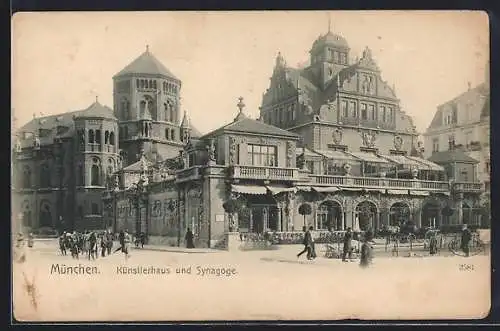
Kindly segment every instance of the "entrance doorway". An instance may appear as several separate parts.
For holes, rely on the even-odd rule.
[[[410,220],[410,210],[409,206],[405,203],[401,202],[395,202],[390,208],[390,225],[393,226],[400,226],[404,224],[406,222]]]
[[[359,225],[360,230],[365,231],[369,229],[375,229],[377,225],[377,215],[378,213],[376,205],[372,202],[368,201],[363,201],[358,204],[355,211],[357,219],[358,219]]]
[[[425,228],[428,227],[438,227],[441,225],[440,218],[440,207],[438,203],[433,201],[432,201],[425,203],[422,209],[421,227]]]
[[[342,218],[342,214],[341,207],[339,203],[335,201],[327,200],[320,204],[318,209],[316,213],[317,224],[316,226],[317,230],[335,230],[333,231],[343,230]]]

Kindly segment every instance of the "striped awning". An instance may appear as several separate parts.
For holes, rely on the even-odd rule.
[[[330,193],[339,191],[339,188],[337,187],[331,186],[329,187],[312,187],[313,190],[317,192],[324,193]]]
[[[267,188],[264,186],[244,185],[236,185],[232,184],[231,187],[232,191],[235,192],[244,194],[263,195],[267,194]]]
[[[307,148],[303,148],[297,147],[296,150],[296,156],[302,155],[303,154],[307,157],[319,157],[323,156],[314,151]]]
[[[316,150],[316,154],[317,153],[329,159],[336,160],[351,161],[355,161],[359,162],[360,161],[351,155],[345,152],[340,151],[322,150]]]
[[[385,159],[378,156],[372,153],[362,152],[348,152],[348,154],[350,154],[355,157],[365,162],[374,163],[382,163],[389,164],[390,162]]]
[[[312,189],[312,187],[310,186],[297,186],[297,188],[296,186],[297,190],[306,192],[310,192]]]
[[[399,165],[401,165],[422,170],[428,170],[430,169],[428,165],[409,158],[403,155],[382,155],[380,156],[390,161]]]
[[[274,195],[275,195],[286,192],[296,192],[297,189],[294,187],[285,187],[271,186],[269,185],[265,187]]]
[[[444,167],[441,166],[437,164],[422,158],[415,157],[411,156],[408,156],[406,157],[415,161],[426,165],[429,169],[429,170],[440,171],[444,171]]]
[[[398,195],[408,195],[408,190],[387,190],[388,195],[389,194]]]

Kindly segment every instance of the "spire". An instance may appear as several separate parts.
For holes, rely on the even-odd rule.
[[[149,53],[149,45],[146,45],[146,53]]]
[[[331,17],[329,13],[328,16],[328,33],[331,33]]]
[[[99,103],[97,94],[95,98],[96,99],[95,103]]]
[[[187,112],[188,113],[186,109],[184,112],[183,118],[181,124],[181,128],[186,128],[184,129],[188,128],[189,130],[190,126],[189,119]]]
[[[245,105],[243,101],[243,97],[239,97],[239,103],[237,105],[238,109],[239,107],[239,112],[234,121],[239,121],[247,117],[245,115],[243,112],[243,108],[245,107]]]

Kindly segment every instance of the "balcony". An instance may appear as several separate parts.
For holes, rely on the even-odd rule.
[[[176,173],[176,181],[177,183],[200,179],[201,177],[200,167],[198,166],[197,166],[181,170]]]
[[[455,192],[470,193],[478,193],[482,191],[483,187],[482,188],[482,183],[464,182],[456,182],[454,183],[453,184],[453,189]]]
[[[351,177],[341,176],[319,175],[310,175],[313,185],[324,186],[334,186],[354,188],[365,188],[388,189],[419,189],[429,191],[436,191],[438,192],[449,191],[449,182],[419,180],[401,179],[388,178],[370,177]]]
[[[242,166],[238,165],[231,167],[231,178],[236,179],[249,179],[272,180],[297,180],[299,176],[299,169],[295,168],[279,168],[275,167],[255,166]]]

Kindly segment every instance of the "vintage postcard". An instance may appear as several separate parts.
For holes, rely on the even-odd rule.
[[[12,172],[13,318],[18,321],[160,321],[404,319],[480,319],[490,311],[490,143],[489,23],[487,13],[478,11],[255,11],[251,12],[58,12],[18,13],[12,17]]]

